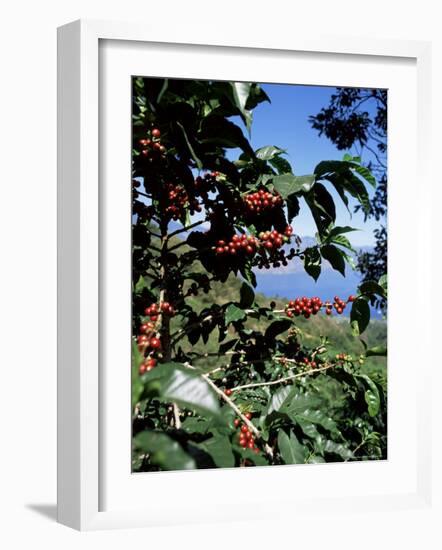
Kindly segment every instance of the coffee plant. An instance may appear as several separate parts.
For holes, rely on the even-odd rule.
[[[354,251],[347,235],[354,229],[337,224],[335,203],[330,190],[334,189],[346,206],[350,197],[366,212],[370,207],[367,185],[376,186],[376,180],[358,158],[345,155],[342,161],[321,161],[309,175],[296,175],[279,145],[269,145],[254,151],[246,134],[250,133],[254,109],[269,99],[258,83],[133,78],[133,142],[132,163],[133,229],[133,326],[132,365],[133,471],[150,471],[378,459],[386,457],[386,378],[365,369],[366,357],[387,354],[382,347],[369,348],[364,339],[365,353],[355,356],[345,351],[332,354],[328,335],[321,336],[321,344],[309,347],[308,324],[301,330],[299,322],[311,323],[315,316],[335,317],[350,309],[349,328],[358,339],[370,322],[370,299],[387,297],[386,279],[365,282],[350,296],[331,296],[329,300],[296,295],[296,287],[284,307],[257,299],[255,270],[285,267],[296,261],[315,281],[320,277],[323,260],[343,275],[352,266]],[[295,220],[302,208],[309,208],[317,228],[316,245],[303,248]]]

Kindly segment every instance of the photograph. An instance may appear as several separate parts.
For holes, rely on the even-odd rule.
[[[131,79],[132,130],[132,172],[126,183],[132,195],[132,270],[131,465],[133,473],[387,460],[387,275],[388,89],[165,78],[135,75]]]

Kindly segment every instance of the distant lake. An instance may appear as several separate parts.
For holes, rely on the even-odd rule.
[[[338,295],[341,299],[346,300],[350,294],[357,294],[357,288],[361,281],[360,273],[347,269],[346,277],[333,270],[329,269],[323,270],[317,282],[312,278],[303,272],[276,273],[256,271],[257,285],[257,291],[269,296],[274,296],[291,299],[300,296],[319,296],[323,301],[328,300],[333,301],[334,296]],[[382,318],[382,314],[374,308],[371,308],[372,317]],[[345,310],[348,315],[350,310]]]

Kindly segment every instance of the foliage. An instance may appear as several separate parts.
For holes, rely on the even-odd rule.
[[[329,304],[305,298],[302,317],[294,304],[271,301],[256,293],[255,270],[301,263],[314,280],[320,277],[324,261],[344,275],[351,266],[352,246],[347,236],[353,228],[338,225],[331,189],[335,189],[346,205],[351,195],[369,215],[368,185],[377,185],[371,173],[355,158],[346,155],[342,161],[321,161],[309,175],[295,175],[282,148],[273,144],[255,151],[241,128],[252,129],[253,110],[268,98],[259,84],[136,78],[133,82],[133,335],[132,397],[133,407],[133,471],[148,471],[374,459],[386,457],[386,391],[385,368],[375,361],[387,353],[378,340],[368,350],[370,313],[368,301],[376,297],[386,298],[385,280],[363,284],[346,302],[335,296]],[[291,225],[305,203],[317,226],[316,244],[304,250]],[[345,323],[353,351],[337,350],[330,338]],[[346,306],[351,307],[350,323],[320,317],[334,307],[338,315]],[[333,326],[329,335],[321,332]],[[237,160],[229,160],[238,151]]]
[[[380,228],[373,230],[376,243],[374,251],[364,251],[359,254],[357,267],[363,275],[365,280],[377,280],[383,275],[387,273],[387,229],[385,223],[385,218],[387,211],[387,90],[380,89],[338,88],[336,93],[332,95],[329,105],[321,110],[317,115],[310,117],[312,127],[332,141],[338,149],[343,150],[356,146],[367,150],[372,157],[368,167],[375,173],[378,178],[379,183],[373,197],[370,201],[369,208],[365,214],[383,222]],[[386,308],[386,300],[378,297],[372,300],[379,307]],[[356,204],[355,211],[361,210],[361,204]]]

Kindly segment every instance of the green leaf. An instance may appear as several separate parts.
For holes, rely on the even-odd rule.
[[[232,451],[232,447],[229,438],[226,436],[215,436],[203,442],[194,444],[194,445],[208,453],[212,458],[216,466],[220,468],[230,468],[235,466],[235,459]]]
[[[284,200],[294,193],[306,193],[311,190],[315,182],[315,175],[295,176],[289,173],[276,176],[272,178],[272,182],[275,188]]]
[[[180,128],[182,132],[188,148],[190,153],[198,168],[199,169],[201,170],[203,166],[201,161],[197,155],[196,154],[190,142],[184,127],[178,120],[176,123]]]
[[[257,285],[256,277],[252,269],[252,266],[250,261],[248,261],[241,266],[240,271],[241,275],[247,280],[245,281],[249,282],[255,289]]]
[[[343,161],[347,161],[359,163],[361,162],[361,157],[359,156],[354,156],[347,152],[343,156]]]
[[[319,178],[323,177],[324,175],[334,173],[342,170],[348,167],[348,162],[345,162],[337,160],[327,160],[325,161],[321,161],[314,169],[314,174]]]
[[[292,419],[297,422],[305,422],[313,424],[318,424],[327,430],[333,433],[337,433],[338,429],[336,424],[334,420],[328,416],[321,410],[311,410],[307,409],[301,413],[291,415]]]
[[[242,320],[246,317],[246,313],[240,308],[234,304],[229,304],[226,309],[225,314],[225,324],[229,324],[236,321]]]
[[[348,201],[345,195],[345,190],[360,202],[366,215],[367,215],[370,209],[370,203],[369,196],[364,184],[353,172],[358,165],[345,161],[322,161],[315,167],[314,172],[318,179],[325,179],[331,182],[337,191],[346,206],[348,207]]]
[[[369,296],[375,294],[381,297],[386,298],[386,293],[384,287],[374,281],[367,281],[362,283],[359,287],[359,292],[362,294]]]
[[[202,434],[207,433],[211,425],[209,418],[205,418],[198,416],[192,417],[186,417],[182,423],[181,428],[182,429],[191,434],[195,433]]]
[[[370,319],[370,310],[368,302],[362,298],[357,298],[353,303],[351,308],[350,319],[352,330],[354,335],[358,335],[363,333],[367,327],[369,323]]]
[[[328,178],[335,186],[340,186],[348,192],[352,196],[359,201],[365,214],[367,214],[370,210],[370,201],[368,193],[362,181],[357,177],[350,171],[348,171],[341,174],[336,174],[334,178]]]
[[[372,187],[376,188],[377,184],[376,179],[366,167],[359,165],[357,165],[353,163],[353,167],[355,171],[367,181]]]
[[[323,453],[327,453],[336,455],[340,456],[344,460],[348,460],[354,458],[353,452],[347,447],[341,443],[337,443],[331,440],[327,440],[323,448]]]
[[[291,223],[294,217],[298,215],[300,210],[300,206],[298,197],[294,194],[292,194],[286,199],[287,207],[287,218],[288,223]]]
[[[158,94],[156,101],[158,105],[160,103],[163,96],[166,91],[167,91],[169,80],[166,78],[164,81],[160,91]]]
[[[205,118],[201,126],[201,131],[199,136],[202,143],[210,143],[227,148],[240,148],[249,155],[253,156],[254,152],[251,146],[239,126],[221,116],[214,115]]]
[[[287,173],[292,173],[292,168],[290,164],[286,159],[281,157],[282,156],[276,156],[274,157],[268,161],[270,165],[276,169],[279,175],[281,175]]]
[[[301,444],[296,437],[292,431],[289,437],[284,430],[280,430],[278,434],[278,444],[279,450],[283,459],[286,464],[304,464],[308,455],[308,451],[306,447]]]
[[[179,363],[170,362],[159,365],[144,377],[145,385],[145,391],[148,396],[157,397],[166,402],[176,402],[181,406],[187,408],[194,409],[203,414],[220,418],[220,408],[217,396],[212,389],[197,371],[192,370]]]
[[[356,231],[360,230],[349,226],[335,226],[329,231],[328,236],[328,240],[333,240],[334,237],[347,233]]]
[[[311,464],[318,464],[325,463],[325,459],[323,457],[316,455],[311,455],[308,460],[308,463]]]
[[[132,343],[132,365],[131,378],[132,386],[131,390],[132,406],[133,408],[138,403],[140,399],[143,392],[144,387],[139,374],[139,367],[145,358],[139,353],[138,346],[134,340]]]
[[[366,357],[375,356],[387,356],[387,347],[380,345],[379,346],[375,346],[369,349],[365,352]]]
[[[267,417],[273,412],[278,412],[291,392],[291,387],[285,386],[273,393],[267,406],[263,413],[262,417]]]
[[[326,235],[331,223],[334,223],[336,216],[336,207],[332,196],[322,183],[317,183],[314,187],[311,192],[305,195],[306,202],[311,211],[320,236],[322,237]]]
[[[381,285],[384,289],[386,293],[387,291],[387,275],[385,274],[381,276],[378,282],[380,286]]]
[[[340,272],[345,277],[345,261],[341,251],[334,245],[329,244],[321,247],[321,253],[322,257],[328,261],[334,269]]]
[[[321,272],[321,255],[317,247],[310,247],[305,250],[304,255],[304,266],[305,270],[310,276],[314,278],[315,282],[318,279]]]
[[[320,435],[315,425],[311,422],[307,420],[300,415],[292,419],[292,421],[299,425],[304,434],[311,439],[316,440]]]
[[[261,453],[257,454],[252,450],[247,448],[243,448],[238,445],[235,445],[234,448],[238,455],[243,459],[247,459],[253,463],[257,466],[265,466],[269,464],[265,457]]]
[[[349,240],[343,235],[338,235],[333,238],[332,242],[335,244],[340,246],[346,248],[352,252],[356,252],[352,246]]]
[[[143,452],[149,455],[150,462],[160,467],[165,470],[175,470],[196,469],[196,464],[194,459],[185,452],[178,442],[172,439],[164,433],[149,431],[144,431],[137,434],[133,440],[135,449]]]
[[[286,412],[292,415],[303,413],[307,410],[315,408],[319,408],[322,404],[322,400],[318,396],[311,393],[301,393],[298,387],[293,387],[290,394],[285,401],[281,409],[282,412]]]
[[[357,375],[357,377],[363,380],[367,388],[367,389],[364,395],[368,408],[369,415],[373,417],[377,415],[379,411],[380,407],[380,396],[379,391],[374,381],[366,375]]]
[[[267,161],[285,152],[284,150],[276,146],[270,145],[269,146],[265,146],[255,151],[255,154],[258,159]]]
[[[255,294],[253,289],[248,283],[244,282],[243,282],[240,289],[240,307],[244,309],[246,309],[252,306],[255,298]]]
[[[244,82],[231,82],[230,85],[232,89],[234,101],[248,130],[250,131],[252,119],[252,115],[251,111],[247,110],[246,106],[250,93],[252,84]]]
[[[276,320],[271,323],[267,328],[265,332],[265,339],[274,339],[278,335],[286,331],[292,326],[292,322],[288,319],[279,319],[281,320]]]
[[[219,348],[219,352],[222,354],[226,353],[228,351],[234,347],[239,341],[239,338],[235,338],[230,340],[229,340],[220,344]]]

